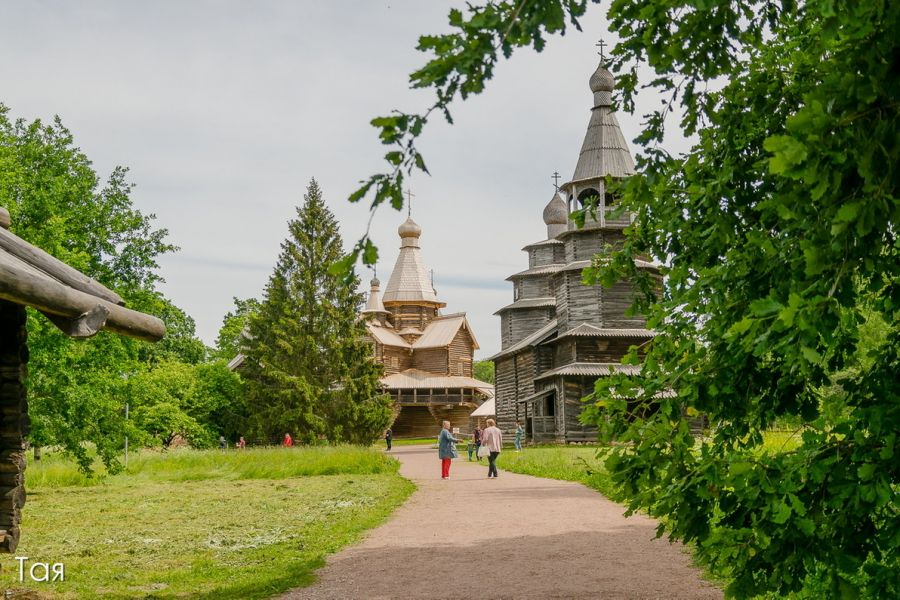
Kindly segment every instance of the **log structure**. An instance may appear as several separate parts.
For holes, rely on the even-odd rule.
[[[634,163],[610,103],[615,79],[601,63],[589,80],[594,99],[589,124],[572,178],[559,188],[542,213],[547,229],[547,239],[527,245],[528,268],[507,278],[513,285],[513,302],[497,311],[501,319],[502,351],[491,358],[495,362],[496,413],[499,428],[513,434],[516,420],[521,421],[532,441],[578,442],[596,439],[596,430],[580,424],[581,399],[592,392],[596,379],[614,372],[636,372],[637,367],[619,364],[631,346],[641,345],[654,336],[641,315],[627,315],[635,294],[628,281],[607,288],[582,284],[581,272],[595,257],[623,244],[623,229],[633,221],[633,213],[616,213],[615,196],[607,188],[607,178],[622,179],[634,173]],[[569,215],[590,201],[597,210],[588,214],[583,228],[576,227]],[[637,265],[659,278],[657,267],[650,262],[637,261]]]
[[[153,342],[161,339],[165,332],[164,324],[158,318],[125,308],[120,297],[97,282],[4,229],[0,229],[0,552],[14,553],[19,541],[21,512],[25,501],[25,442],[29,429],[25,383],[28,356],[25,307],[30,306],[38,310],[67,335],[78,338],[89,337],[104,329]],[[9,212],[0,208],[0,228],[9,226]]]
[[[448,420],[464,434],[471,430],[470,412],[493,395],[493,385],[473,378],[473,356],[478,344],[464,313],[440,314],[445,305],[437,296],[422,259],[419,241],[422,230],[410,217],[398,230],[401,240],[400,253],[383,294],[377,277],[372,280],[365,308],[362,313],[376,360],[384,365],[383,388],[393,397],[395,404],[395,418],[392,428],[395,438],[436,436],[442,420]]]

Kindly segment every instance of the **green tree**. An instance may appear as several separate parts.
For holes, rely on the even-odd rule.
[[[39,313],[29,310],[28,324],[30,356],[28,386],[32,431],[30,438],[34,445],[59,444],[76,457],[83,470],[89,470],[92,460],[85,442],[91,442],[108,468],[116,471],[126,432],[134,440],[142,436],[134,421],[125,422],[124,407],[135,387],[129,378],[145,376],[155,365],[161,365],[163,377],[173,361],[197,365],[206,360],[207,350],[195,334],[194,320],[156,290],[159,282],[157,256],[177,249],[166,241],[167,230],[153,228],[153,215],[144,215],[133,207],[130,197],[133,186],[126,180],[127,170],[117,166],[103,186],[87,157],[75,145],[71,134],[56,117],[51,123],[10,121],[6,107],[0,105],[0,204],[10,209],[13,232],[119,293],[131,308],[159,316],[167,325],[167,335],[159,344],[151,344],[103,332],[88,340],[72,340],[60,332]],[[225,431],[226,411],[219,407],[220,413],[208,413],[199,425]],[[186,371],[202,380],[200,369]]]
[[[637,306],[661,334],[649,345],[641,376],[604,379],[586,413],[607,440],[618,439],[606,463],[630,508],[664,518],[659,530],[694,543],[699,558],[732,578],[727,592],[738,597],[799,592],[808,597],[894,597],[900,593],[897,433],[900,429],[900,330],[898,324],[900,152],[899,4],[887,2],[697,2],[693,0],[613,0],[607,15],[620,40],[612,56],[622,107],[632,110],[637,90],[652,88],[664,97],[660,109],[646,116],[638,172],[622,186],[623,206],[639,214],[616,264],[589,269],[587,279],[608,284],[624,274],[637,282],[642,293]],[[566,20],[576,25],[588,2],[553,0],[542,2],[497,2],[450,13],[451,33],[420,38],[419,48],[436,56],[410,77],[414,87],[434,87],[436,102],[426,114],[396,114],[372,120],[388,150],[389,172],[370,177],[350,199],[402,205],[402,175],[425,165],[414,143],[434,109],[448,117],[452,100],[482,91],[499,57],[523,46],[543,47],[545,33],[564,32]],[[660,148],[667,113],[682,112],[681,128],[698,141],[686,156],[672,157]],[[766,449],[763,434],[777,419],[798,421],[798,447],[789,451]],[[652,256],[664,265],[665,287],[662,295],[633,265],[636,256]],[[692,436],[689,418],[705,413],[714,426],[708,437]],[[366,237],[356,245],[356,255],[369,264],[376,252]],[[883,323],[880,337],[870,335],[871,323]],[[642,80],[640,65],[648,65],[653,75]]]
[[[282,244],[279,259],[266,287],[264,298],[258,310],[250,318],[246,349],[247,361],[243,374],[247,383],[249,407],[257,435],[273,440],[286,432],[308,443],[322,435],[333,441],[371,443],[386,426],[391,414],[391,400],[378,389],[380,368],[371,357],[371,348],[363,341],[364,325],[357,315],[363,299],[355,290],[357,281],[354,277],[348,282],[330,272],[328,268],[342,258],[343,252],[337,222],[325,205],[319,185],[312,179],[294,220],[288,222],[289,236]]]
[[[216,343],[215,356],[223,360],[229,361],[241,352],[246,343],[246,333],[250,316],[258,311],[260,303],[257,299],[251,298],[244,300],[234,297],[233,300],[235,308],[224,316],[222,326],[219,331]]]
[[[494,365],[493,361],[487,360],[480,361],[476,361],[473,366],[474,376],[478,380],[493,384],[495,379]]]

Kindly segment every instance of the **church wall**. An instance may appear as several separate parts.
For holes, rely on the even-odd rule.
[[[437,309],[431,306],[411,305],[395,305],[385,306],[392,314],[392,320],[395,327],[398,331],[408,327],[422,329],[436,317]]]
[[[550,291],[550,284],[549,277],[529,277],[521,279],[517,282],[519,286],[519,295],[517,299],[521,299],[545,297],[549,297],[552,295]]]
[[[563,366],[575,362],[577,358],[575,340],[572,338],[564,338],[566,339],[559,340],[553,345],[554,353],[554,366],[557,367]]]
[[[495,385],[496,413],[498,425],[505,433],[513,428],[516,417],[515,376],[515,366],[513,357],[509,356],[494,361],[495,365]]]
[[[599,285],[587,286],[581,283],[581,274],[579,270],[565,272],[566,284],[568,288],[569,305],[568,324],[568,329],[583,323],[588,323],[600,327],[610,327],[602,318],[601,307],[604,301],[605,290]]]
[[[408,349],[391,346],[382,346],[383,349],[381,362],[384,366],[385,375],[393,374],[407,369],[412,368],[412,358]]]
[[[593,426],[585,426],[580,423],[579,417],[583,408],[582,398],[593,392],[595,377],[564,377],[563,381],[565,409],[565,418],[561,425],[560,433],[564,436],[565,440],[570,442],[585,441],[597,441],[597,429]]]
[[[647,339],[637,338],[602,338],[587,337],[583,338],[575,338],[577,362],[591,362],[618,363],[627,352],[630,346],[643,344]]]
[[[567,272],[556,273],[552,278],[553,282],[554,295],[556,299],[555,312],[560,332],[568,329],[569,311],[569,292],[567,282]]]
[[[545,266],[543,265],[555,264],[554,245],[549,245],[536,248],[532,248],[529,252],[529,267]]]
[[[415,350],[413,354],[413,364],[414,368],[432,373],[441,375],[450,374],[448,361],[449,357],[449,352],[447,348],[435,348],[433,349],[425,349]]]
[[[449,347],[449,363],[451,375],[459,375],[469,377],[473,377],[473,359],[474,347],[471,335],[466,331],[460,328]]]
[[[507,311],[504,315],[509,320],[508,325],[510,336],[510,343],[514,344],[532,334],[548,323],[552,318],[551,307],[538,307],[534,308],[520,309]]]
[[[604,301],[602,307],[602,319],[605,327],[614,328],[641,328],[645,326],[646,320],[642,315],[636,315],[626,316],[626,312],[630,308],[635,296],[633,285],[628,282],[617,282],[614,286],[603,290]]]

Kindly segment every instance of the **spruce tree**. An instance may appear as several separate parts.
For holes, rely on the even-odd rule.
[[[329,273],[329,267],[344,256],[336,218],[325,206],[319,186],[313,178],[308,186],[303,205],[297,209],[297,217],[289,222],[289,235],[283,243],[276,267],[267,284],[262,305],[250,321],[245,374],[252,427],[256,435],[274,441],[287,432],[300,441],[311,442],[322,436],[334,442],[371,443],[387,425],[391,414],[391,400],[379,390],[380,366],[372,360],[370,346],[364,340],[364,323],[357,316],[363,298],[356,290],[358,281]]]

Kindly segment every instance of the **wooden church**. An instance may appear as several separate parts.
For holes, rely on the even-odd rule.
[[[470,431],[470,413],[493,395],[493,385],[473,378],[473,356],[478,344],[464,313],[440,314],[446,304],[439,300],[422,258],[419,242],[423,229],[410,217],[398,229],[401,242],[400,252],[383,294],[378,279],[373,279],[363,314],[376,359],[384,365],[383,387],[394,399],[396,416],[392,428],[395,438],[436,436],[442,420],[448,420],[464,434]]]
[[[588,81],[594,98],[589,123],[572,179],[561,186],[542,212],[548,238],[523,247],[528,256],[528,268],[507,278],[513,283],[513,302],[497,311],[501,319],[502,351],[491,358],[495,364],[496,413],[499,427],[505,432],[513,432],[516,419],[522,422],[530,439],[535,441],[568,442],[596,440],[596,429],[580,424],[581,399],[592,392],[595,380],[614,372],[634,373],[640,367],[621,365],[620,360],[632,346],[643,344],[654,336],[640,315],[626,315],[634,297],[633,285],[626,281],[616,283],[612,288],[584,285],[580,274],[596,255],[622,244],[623,230],[633,221],[633,213],[616,214],[616,198],[606,188],[606,178],[621,179],[634,173],[634,163],[610,103],[615,79],[601,63]],[[597,203],[596,213],[588,216],[581,229],[568,216],[590,199]],[[658,276],[658,269],[649,262],[638,261],[636,265]]]

